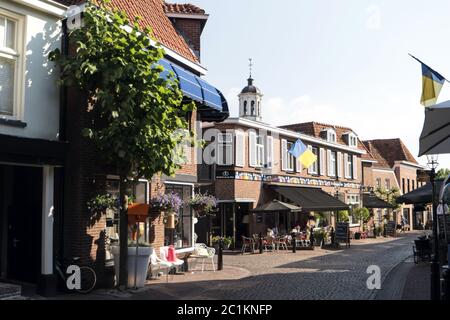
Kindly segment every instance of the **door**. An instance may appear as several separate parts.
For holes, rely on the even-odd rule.
[[[11,201],[7,210],[8,217],[7,224],[8,251],[7,260],[7,278],[25,282],[35,283],[40,272],[41,244],[41,226],[42,204],[42,169],[31,167],[13,167],[13,171],[11,185],[13,191]]]

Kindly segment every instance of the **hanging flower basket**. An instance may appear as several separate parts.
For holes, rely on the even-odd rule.
[[[161,215],[161,213],[165,213],[164,216],[164,223],[167,229],[174,229],[177,223],[177,216],[180,209],[183,203],[181,199],[178,195],[174,193],[169,193],[171,194],[166,194],[158,195],[151,199],[151,206],[150,215],[153,215],[155,218]]]
[[[192,199],[191,198],[190,204],[193,210],[197,217],[205,217],[203,216],[214,214],[217,210],[217,200],[214,196],[200,193],[201,194],[195,194]]]

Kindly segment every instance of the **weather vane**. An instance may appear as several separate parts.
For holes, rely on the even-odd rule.
[[[252,58],[249,58],[249,65],[250,75],[250,79],[252,76],[252,66],[253,68]]]

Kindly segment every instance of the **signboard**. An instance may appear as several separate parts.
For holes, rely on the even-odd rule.
[[[344,243],[348,246],[350,246],[350,232],[349,223],[341,222],[340,222],[336,224],[335,238],[335,242],[338,243]]]
[[[395,237],[396,235],[396,229],[397,225],[396,225],[395,221],[389,221],[385,227],[386,229],[386,235],[390,237]]]
[[[445,215],[441,214],[439,215],[438,216],[438,223],[439,233],[441,236],[441,238],[447,238],[447,241],[450,241],[450,215],[448,214]],[[445,219],[445,223],[444,225],[444,221]]]

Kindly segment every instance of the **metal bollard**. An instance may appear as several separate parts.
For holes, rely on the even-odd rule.
[[[444,266],[443,269],[442,274],[443,280],[444,278],[443,291],[443,300],[449,301],[450,299],[450,270],[448,266]]]
[[[219,243],[218,261],[218,270],[223,270],[223,252],[224,242],[223,238],[220,238]]]
[[[261,232],[259,235],[259,253],[262,254],[263,252],[263,237]]]
[[[296,253],[296,234],[294,233],[292,233],[292,238],[291,242],[292,246],[292,252],[295,253]]]

